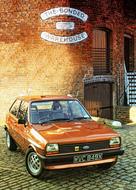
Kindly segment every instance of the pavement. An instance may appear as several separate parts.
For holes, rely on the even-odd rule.
[[[125,154],[120,157],[116,165],[110,169],[106,171],[100,171],[93,167],[82,168],[78,169],[73,169],[51,172],[51,177],[47,178],[41,180],[31,177],[26,170],[24,160],[24,155],[18,150],[15,152],[10,152],[7,148],[5,142],[5,133],[3,127],[0,127],[0,190],[136,190],[136,126],[130,127],[122,126],[122,128],[115,129],[121,134],[123,141],[123,146],[125,150]]]

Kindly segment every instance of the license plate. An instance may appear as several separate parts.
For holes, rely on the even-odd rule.
[[[73,157],[73,163],[81,163],[93,161],[100,160],[102,159],[103,155],[102,153],[98,153],[96,154],[89,154],[77,155]]]

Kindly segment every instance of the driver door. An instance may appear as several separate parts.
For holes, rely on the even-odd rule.
[[[27,126],[24,125],[26,124],[22,124],[18,123],[16,129],[17,139],[16,137],[17,142],[21,148],[23,150],[24,150],[26,146],[27,132]],[[18,117],[18,122],[21,118],[22,121],[22,119],[26,121],[27,124],[28,105],[28,103],[24,101],[22,101],[19,109],[17,119]]]

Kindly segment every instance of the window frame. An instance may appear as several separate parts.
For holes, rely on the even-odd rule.
[[[134,45],[134,36],[128,33],[124,33],[124,62],[128,73],[129,72],[133,72],[135,67],[134,58],[134,50],[135,52]],[[127,63],[126,63],[125,52],[125,38],[129,40],[129,43],[131,43],[131,48],[130,46],[131,49],[131,53],[129,49],[129,63]],[[132,60],[132,65],[131,63]],[[127,65],[127,64],[128,64],[128,68]]]
[[[98,47],[97,49],[97,42],[94,47],[94,42],[93,40],[92,50],[93,50],[92,57],[93,62],[94,74],[96,75],[101,74],[111,74],[112,72],[112,46],[113,42],[112,37],[112,31],[110,29],[102,27],[98,27],[93,30],[93,39],[94,41],[95,37],[95,33],[94,32],[97,31],[105,32],[105,39],[104,37],[105,43],[105,48],[100,48]],[[95,50],[100,49],[101,49],[101,51],[105,49],[105,57],[102,61],[101,59],[101,55],[102,56],[100,51],[100,54]],[[100,61],[99,65],[96,64],[98,59],[100,60],[99,63]],[[105,69],[105,71],[101,69],[104,65]],[[96,52],[99,56],[97,57],[95,57]],[[98,69],[98,74],[97,73],[97,69],[95,68],[99,68]],[[99,73],[100,72],[101,70],[101,73]]]
[[[23,103],[26,104],[27,109],[25,111],[23,118],[20,119],[25,119],[27,122],[28,120],[28,112],[29,106],[28,102],[27,102],[23,100],[22,99],[18,112],[17,117],[19,120],[21,116],[22,115],[19,116],[20,113],[21,115],[20,111],[21,111],[21,107]],[[25,118],[27,114],[27,120]]]
[[[9,110],[10,114],[11,114],[17,118],[18,118],[18,114],[22,100],[18,99],[16,99],[11,106]],[[17,101],[20,101],[18,109],[16,115],[11,112],[12,109]]]

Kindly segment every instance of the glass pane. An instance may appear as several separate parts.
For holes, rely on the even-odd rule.
[[[10,110],[10,114],[11,113],[16,116],[17,116],[19,108],[21,101],[22,100],[16,100],[12,106]]]
[[[23,119],[27,120],[27,115],[28,103],[23,101],[21,104],[19,111],[18,116],[19,119]]]
[[[59,121],[67,120],[71,120],[79,118],[81,119],[81,118],[85,119],[90,118],[90,116],[80,104],[78,101],[74,100],[68,100],[70,101],[62,100],[54,100],[52,101],[48,101],[32,102],[30,108],[30,119],[31,123],[41,123],[58,120]]]

